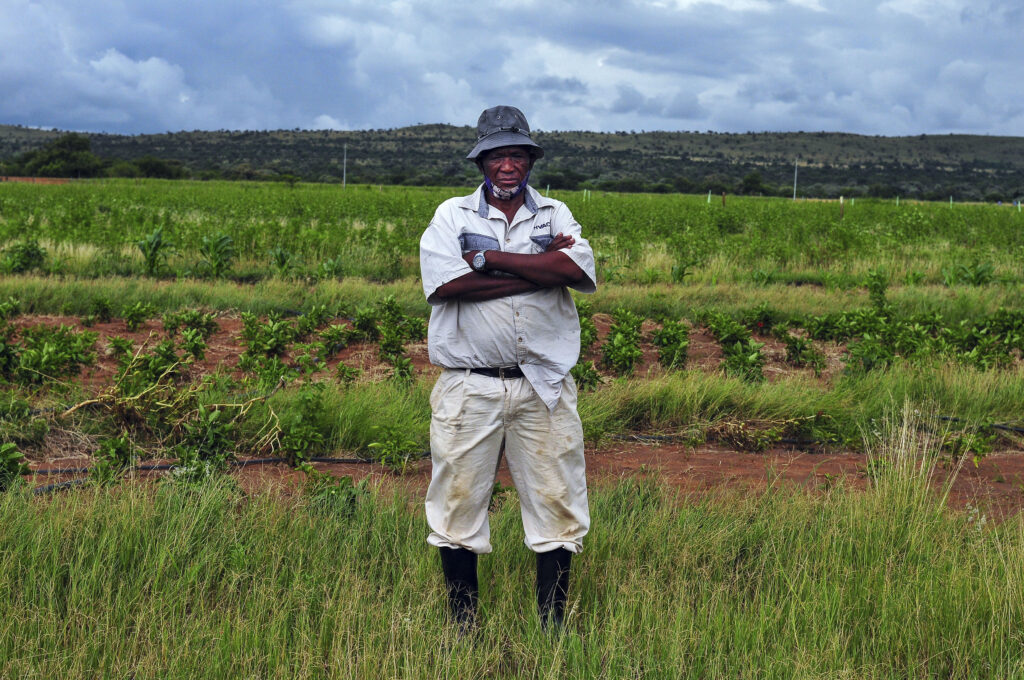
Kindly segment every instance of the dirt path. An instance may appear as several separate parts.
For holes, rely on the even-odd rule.
[[[866,470],[867,460],[863,454],[843,453],[814,454],[782,449],[761,453],[746,453],[715,446],[650,445],[625,441],[586,451],[588,478],[591,486],[609,483],[621,478],[637,476],[658,479],[686,493],[698,494],[724,488],[739,488],[759,492],[773,484],[824,490],[840,483],[863,489],[867,484]],[[959,509],[971,505],[992,516],[1002,517],[1020,512],[1024,507],[1024,451],[1013,450],[990,454],[976,467],[968,460],[954,480],[950,496],[950,505]],[[425,492],[430,476],[430,461],[421,459],[402,477],[377,464],[317,463],[313,467],[335,476],[349,476],[357,481],[367,477],[383,486],[398,486],[420,497]],[[247,492],[296,493],[306,479],[305,475],[283,464],[262,464],[233,469],[231,474]],[[90,465],[89,458],[74,458],[31,463],[34,470],[50,467],[72,468]],[[69,474],[47,476],[35,475],[31,482],[36,486],[74,479],[83,475]],[[499,468],[497,481],[506,486],[513,484],[504,460]],[[936,488],[949,477],[948,469],[939,468],[935,481]],[[165,472],[143,472],[141,478],[154,479]]]

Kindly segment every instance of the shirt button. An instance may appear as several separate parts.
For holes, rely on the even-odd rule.
[[[511,239],[510,238],[506,238],[505,241],[505,243],[510,243],[511,241]]]
[[[517,340],[520,343],[524,342],[523,341],[522,337],[518,337]]]
[[[520,316],[520,312],[518,311],[516,311],[515,314],[516,317],[519,317]]]

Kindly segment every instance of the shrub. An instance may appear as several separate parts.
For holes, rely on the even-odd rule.
[[[42,270],[45,266],[47,258],[47,251],[35,240],[28,240],[13,245],[3,250],[3,259],[0,265],[5,272],[12,273],[26,273],[36,270]]]

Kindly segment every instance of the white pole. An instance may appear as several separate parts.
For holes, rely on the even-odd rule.
[[[899,197],[897,194],[896,201],[896,205],[898,208],[899,204]]]
[[[953,198],[954,197],[950,196],[950,208],[954,207],[953,206]]]
[[[707,203],[710,204],[711,202],[711,190],[709,190],[707,199]]]
[[[347,143],[345,143],[343,149],[343,188],[347,187],[346,186],[347,178]]]
[[[550,184],[548,184],[547,183],[545,196],[548,197],[550,193]]]
[[[798,165],[798,160],[794,162],[794,172],[793,195],[793,199],[795,202],[797,195],[797,187]]]

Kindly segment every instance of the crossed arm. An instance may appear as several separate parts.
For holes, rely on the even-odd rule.
[[[571,247],[576,242],[571,235],[558,234],[541,254],[522,254],[491,250],[487,252],[487,269],[504,272],[512,276],[494,277],[482,272],[472,271],[441,286],[436,291],[436,297],[445,300],[454,299],[473,302],[489,300],[534,291],[539,289],[572,285],[580,282],[586,275],[570,257],[558,250]],[[469,264],[476,251],[472,251],[463,256]]]

